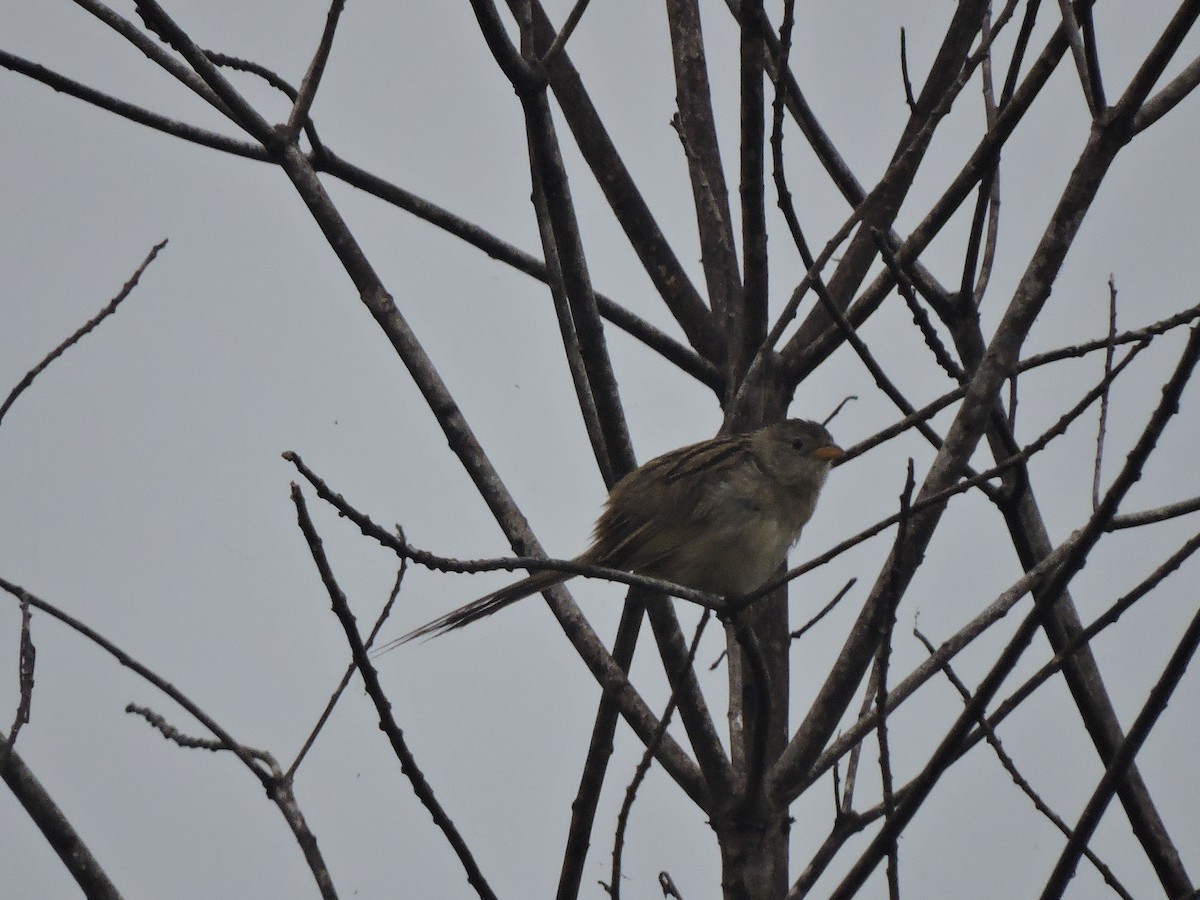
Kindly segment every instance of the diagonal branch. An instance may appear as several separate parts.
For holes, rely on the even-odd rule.
[[[557,265],[557,276],[550,279],[560,283],[570,315],[570,326],[562,329],[568,355],[576,354],[586,376],[586,386],[577,382],[581,409],[587,419],[593,450],[608,488],[636,465],[594,295],[564,165],[559,149],[543,79],[531,77],[537,65],[527,62],[508,37],[490,0],[471,0],[477,19],[495,60],[518,94],[524,114],[534,192],[544,205],[544,225],[541,230],[548,265]],[[539,48],[527,45],[523,50],[536,58]]]
[[[690,175],[700,241],[701,255],[710,302],[719,333],[729,335],[729,319],[742,287],[735,247],[733,223],[716,130],[698,3],[694,0],[668,0],[666,5],[679,107],[676,120]]]
[[[338,585],[324,552],[323,543],[308,513],[307,505],[298,485],[291,483],[291,498],[297,512],[297,520],[321,579],[329,595],[333,611],[343,629],[356,667],[379,718],[379,727],[385,734],[401,767],[419,801],[429,813],[462,864],[468,881],[482,900],[497,900],[456,825],[437,799],[417,763],[392,712],[392,705],[381,685],[345,596]]]
[[[280,136],[286,141],[294,141],[309,118],[309,113],[328,59],[338,21],[345,5],[345,0],[332,0],[326,19],[326,24],[320,42],[302,82],[287,123]]]
[[[361,299],[405,365],[455,453],[517,553],[541,556],[541,547],[468,424],[438,372],[371,265],[326,192],[308,158],[292,144],[282,150],[280,162],[358,290]],[[642,740],[650,739],[656,719],[564,590],[554,589],[544,595],[572,644],[603,689],[613,692],[620,702],[622,713]],[[698,769],[679,749],[665,744],[659,760],[692,799],[704,807],[709,800]]]
[[[142,275],[167,243],[166,239],[155,245],[113,299],[91,319],[61,343],[35,366],[25,374],[0,406],[0,422],[18,397],[32,384],[33,380],[68,349],[93,330],[105,319],[114,313],[119,305],[127,298],[139,281]]]
[[[588,5],[591,0],[576,0],[575,4],[568,15],[561,30],[555,35],[548,48],[537,62],[544,69],[550,68],[564,53],[565,45],[572,35]]]
[[[183,57],[220,102],[212,104],[253,137],[269,149],[274,142],[275,134],[270,125],[228,81],[204,51],[195,44],[187,34],[162,8],[155,0],[136,0],[136,7],[147,27],[164,40]]]
[[[1171,656],[1159,680],[1152,689],[1125,739],[1118,748],[1080,817],[1049,878],[1042,896],[1043,900],[1052,900],[1061,896],[1074,871],[1104,812],[1160,715],[1165,709],[1188,665],[1200,647],[1200,610],[1198,610]]]
[[[40,831],[89,900],[122,900],[122,895],[66,816],[11,744],[0,735],[0,777]]]
[[[738,16],[739,34],[740,138],[739,167],[739,197],[742,221],[741,236],[743,271],[743,288],[737,295],[729,317],[728,391],[735,391],[748,370],[767,332],[768,322],[768,264],[764,172],[765,136],[764,59],[765,48],[755,29],[756,14],[762,10],[762,0],[742,0]],[[762,414],[746,416],[744,410],[726,409],[726,416],[760,418]]]
[[[678,701],[677,690],[673,687],[655,735],[655,739],[645,750],[635,770],[634,776],[626,789],[617,821],[612,854],[612,873],[607,890],[612,900],[618,900],[621,880],[621,856],[629,818],[636,795],[652,764],[654,746],[664,735]],[[693,666],[700,641],[710,617],[710,612],[706,610],[698,624],[684,658],[679,661],[689,671]]]
[[[959,717],[912,784],[913,790],[898,805],[894,816],[885,823],[870,845],[831,896],[831,900],[846,900],[859,890],[897,835],[908,824],[955,756],[959,745],[967,736],[975,720],[991,701],[1043,623],[1051,605],[1086,561],[1088,553],[1100,538],[1107,522],[1116,512],[1132,485],[1140,478],[1142,469],[1169,421],[1179,411],[1179,398],[1200,360],[1200,329],[1193,329],[1172,375],[1163,388],[1161,399],[1122,468],[1098,508],[1080,531],[1080,538],[1072,554],[1053,572],[1042,586],[1043,596],[1032,611],[1022,623]],[[1200,640],[1200,617],[1194,622],[1196,640]],[[1117,771],[1124,773],[1123,765]]]
[[[1062,21],[1076,68],[1081,88],[1093,118],[1099,118],[1105,110],[1104,95],[1098,67],[1092,64],[1095,59],[1094,35],[1091,42],[1093,53],[1085,49],[1083,35],[1073,7],[1073,0],[1058,0]],[[1088,16],[1090,26],[1090,8],[1085,8]]]
[[[222,747],[231,751],[257,779],[285,819],[303,853],[324,900],[336,900],[336,892],[331,881],[328,868],[317,846],[317,842],[291,792],[290,785],[282,781],[275,769],[262,763],[252,750],[241,743],[179,689],[84,623],[17,585],[0,578],[0,588],[23,603],[43,611],[83,636],[176,703],[215,736]]]
[[[549,82],[577,145],[651,281],[692,345],[708,360],[720,361],[724,354],[724,342],[714,323],[713,317],[659,227],[614,145],[575,68],[566,53],[555,56],[548,68]],[[535,1],[532,5],[532,32],[535,41],[542,45],[553,33],[553,29],[540,4]],[[521,0],[509,0],[510,9]]]
[[[545,93],[539,93],[522,97],[535,193],[544,201],[546,226],[541,228],[547,263],[556,264],[572,328],[564,334],[568,354],[576,354],[582,364],[591,401],[581,403],[584,412],[594,403],[595,422],[589,424],[595,454],[607,487],[611,489],[621,477],[637,467],[599,313],[597,307],[565,170]]]
[[[548,274],[544,263],[463,218],[339,157],[322,144],[310,157],[310,162],[316,169],[394,205],[481,250],[492,258],[546,283]],[[257,161],[271,161],[270,155],[262,146],[242,141],[167,117],[103,93],[30,61],[0,50],[0,65],[128,120],[196,144]],[[712,363],[606,296],[596,294],[600,315],[714,391],[722,391],[723,378]],[[681,276],[664,263],[659,266],[662,277],[671,285],[682,284]]]
[[[1156,94],[1145,102],[1134,120],[1134,132],[1137,133],[1148,128],[1172,110],[1200,84],[1200,57],[1198,57]]]
[[[196,144],[246,158],[266,161],[270,158],[262,147],[164,116],[107,94],[19,56],[0,50],[0,66],[21,74],[61,92],[126,119]]]
[[[132,22],[120,15],[98,0],[73,0],[76,4],[93,15],[124,38],[151,60],[236,124],[240,124],[236,115],[198,74],[154,41]]]
[[[1005,749],[996,730],[981,713],[977,721],[980,730],[1002,766],[1014,783],[1030,800],[1038,811],[1061,832],[1069,837],[1072,831],[1064,820],[1050,807],[1018,769],[1015,762]],[[1085,849],[1084,853],[1106,882],[1123,900],[1134,900],[1120,883],[1109,867],[1091,849]],[[948,663],[942,666],[942,671],[963,700],[968,703],[972,700],[970,691]],[[930,654],[936,652],[933,645],[919,629],[914,629],[914,634]]]
[[[971,45],[980,28],[988,4],[987,0],[965,0],[956,6],[940,48],[921,92],[915,109],[905,126],[884,176],[855,209],[855,215],[864,223],[882,231],[889,230],[925,156],[935,130],[949,113],[951,105],[970,73],[986,56],[986,48],[972,56]],[[860,229],[844,253],[837,269],[828,281],[830,296],[843,311],[849,306],[850,297],[865,276],[876,253],[874,238],[868,230]],[[830,324],[826,309],[822,307],[813,311],[782,351],[786,358],[802,353]],[[793,372],[788,371],[789,383],[798,383]]]
[[[720,739],[694,669],[694,652],[689,653],[688,644],[682,638],[678,620],[671,605],[661,594],[647,599],[646,608],[664,669],[667,675],[675,705],[711,793],[715,797],[727,797],[732,790],[734,774]]]
[[[997,118],[994,125],[982,138],[965,165],[954,178],[917,227],[893,252],[896,262],[907,271],[950,219],[981,179],[994,168],[996,157],[1050,78],[1066,50],[1066,42],[1060,28],[1051,38]],[[821,336],[806,343],[793,339],[781,352],[786,377],[796,384],[805,377],[842,342],[842,331],[830,323]],[[857,326],[875,310],[894,285],[890,270],[881,273],[846,312],[847,319]],[[991,32],[993,39],[999,33],[995,23]]]
[[[969,384],[963,402],[917,497],[918,502],[945,489],[958,479],[990,421],[993,405],[1002,385],[1016,363],[1020,347],[1047,299],[1057,274],[1110,165],[1129,138],[1129,124],[1137,104],[1118,105],[1120,113],[1102,126],[1097,126],[1079,158],[1055,210],[989,346]],[[877,582],[837,661],[779,763],[775,783],[784,785],[798,779],[826,743],[847,707],[872,658],[874,610],[882,591],[882,582]],[[943,506],[918,513],[912,520],[913,557],[920,560],[941,518]],[[896,573],[898,589],[903,592],[915,572],[911,566],[901,566]]]
[[[575,800],[571,805],[571,817],[556,897],[560,900],[577,900],[579,894],[591,836],[609,762],[613,749],[613,739],[619,716],[619,708],[610,692],[601,695]],[[631,665],[645,608],[627,600],[624,606],[614,642],[612,654],[615,663],[627,674]],[[661,718],[654,734],[664,733]],[[652,735],[651,746],[655,743]]]

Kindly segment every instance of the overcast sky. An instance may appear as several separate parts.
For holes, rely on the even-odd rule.
[[[52,365],[15,404],[0,426],[0,574],[79,617],[180,688],[239,739],[291,762],[349,658],[287,499],[292,449],[377,522],[402,524],[415,545],[460,558],[502,555],[508,548],[418,394],[285,177],[268,166],[182,143],[0,70],[0,284],[0,395],[113,296],[157,241],[170,241],[118,314]],[[127,897],[316,897],[297,847],[259,786],[232,757],[176,748],[122,709],[131,701],[151,706],[184,731],[201,733],[187,715],[83,638],[38,615],[36,693],[18,748]],[[501,897],[551,895],[599,690],[536,597],[475,628],[386,656],[379,664],[413,751]],[[546,288],[382,202],[333,181],[328,188],[548,551],[562,557],[581,551],[604,494],[575,405]],[[313,113],[323,140],[339,154],[539,255],[519,104],[488,53],[467,3],[409,4],[350,2]],[[1120,289],[1122,327],[1136,327],[1197,303],[1200,105],[1194,96],[1120,156],[1025,351],[1034,352],[1105,333],[1110,272]],[[355,681],[297,778],[297,792],[342,896],[470,897],[458,864],[411,794]],[[908,116],[897,70],[898,28],[907,28],[910,67],[918,84],[941,38],[951,3],[801,2],[793,64],[808,99],[861,181],[874,183]],[[692,198],[671,118],[675,97],[664,13],[652,3],[595,0],[568,49],[677,255],[701,285]],[[912,897],[1020,898],[1039,888],[1063,843],[982,748],[950,773],[904,838],[902,882]],[[226,132],[232,126],[73,3],[7,1],[0,15],[0,47],[167,115]],[[1000,316],[1088,131],[1077,79],[1064,63],[1043,103],[1004,151],[1002,237],[984,327]],[[1002,524],[969,495],[956,502],[901,610],[896,667],[905,672],[925,655],[909,634],[915,615],[933,641],[946,637],[1020,574]],[[703,817],[656,767],[634,812],[626,857],[626,897],[657,897],[656,872],[669,870],[688,900],[717,896],[719,855]],[[322,3],[175,0],[164,5],[203,47],[258,60],[298,84],[325,21]],[[639,460],[715,433],[721,418],[712,394],[610,327],[610,346]],[[1073,822],[1101,769],[1059,682],[1006,725],[1005,740],[1064,818]],[[1119,713],[1128,725],[1196,604],[1194,562],[1095,647]],[[894,510],[910,455],[921,479],[933,450],[909,435],[835,473],[793,559],[813,555]],[[1192,671],[1141,757],[1146,779],[1194,874],[1200,809],[1195,763],[1200,684]],[[677,334],[563,130],[592,275],[598,289]],[[801,712],[838,649],[891,542],[884,536],[813,574],[794,601],[800,621],[854,576],[861,584],[795,660],[794,710]],[[1196,529],[1186,519],[1110,541],[1072,586],[1085,620],[1098,613]],[[845,446],[898,418],[851,355],[842,352],[802,384],[790,414],[823,419],[847,393],[859,395],[831,428]],[[66,898],[78,890],[11,795],[0,793],[0,886],[12,898]],[[363,625],[373,619],[395,576],[395,560],[313,501],[334,568]],[[1035,469],[1034,487],[1055,541],[1090,513],[1090,425],[1050,450]],[[1191,389],[1130,509],[1200,494],[1194,455],[1200,397]],[[1172,5],[1099,2],[1097,20],[1110,96],[1116,96]],[[1118,468],[1183,340],[1167,336],[1114,391],[1107,476]],[[970,88],[923,169],[897,229],[917,222],[978,138],[981,104]],[[503,584],[508,575],[445,576],[412,568],[389,637]],[[726,165],[736,167],[736,36],[723,3],[703,3]],[[943,393],[945,376],[889,336],[911,326],[906,311],[887,304],[863,335],[916,401]],[[1019,434],[1033,438],[1100,375],[1094,357],[1026,382]],[[912,775],[959,701],[941,685],[894,720],[898,771]],[[795,140],[791,185],[818,248],[848,212],[812,158]],[[608,878],[610,830],[640,748],[622,728],[584,882]],[[1159,894],[1118,810],[1106,817],[1096,845],[1137,897]],[[795,860],[806,860],[829,826],[829,791],[822,785],[796,804]],[[15,709],[18,610],[6,602],[0,618],[0,728]],[[772,299],[780,306],[803,270],[772,211]],[[616,628],[620,591],[592,582],[575,593],[606,641]],[[960,224],[922,258],[945,283],[956,284],[964,229]],[[667,701],[657,664],[644,653],[633,670],[653,708]],[[252,78],[235,79],[273,122],[288,108]],[[1083,865],[1071,897],[1102,896],[1095,872]],[[719,698],[726,674],[718,669],[703,682]],[[984,655],[962,673],[970,684],[983,674]],[[544,4],[560,23],[569,3]],[[1179,60],[1200,52],[1194,35]],[[720,653],[712,636],[699,658]]]

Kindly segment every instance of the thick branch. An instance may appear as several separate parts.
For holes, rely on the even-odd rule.
[[[89,900],[121,900],[122,895],[53,799],[16,751],[4,738],[0,736],[0,775],[14,796],[23,807]]]
[[[1111,163],[1128,138],[1128,115],[1094,131],[1071,175],[1066,188],[991,343],[967,389],[964,401],[924,482],[916,502],[945,489],[959,478],[987,425],[998,391],[1016,363],[1021,345],[1050,294],[1050,290],[1085,215]],[[882,578],[873,590],[834,667],[779,764],[774,783],[781,785],[798,780],[837,726],[873,656],[875,608],[884,586]],[[940,520],[942,507],[917,513],[912,520],[911,546],[912,562],[920,562]],[[898,565],[894,574],[897,591],[904,592],[915,571],[911,563]],[[890,573],[894,563],[890,558],[883,571]]]
[[[710,302],[719,332],[729,335],[729,316],[741,288],[733,225],[717,136],[701,27],[699,6],[696,0],[667,0],[667,8],[679,108],[676,120],[690,175],[700,239],[701,253]]]
[[[724,354],[724,342],[717,330],[712,316],[659,227],[613,143],[576,70],[565,52],[552,57],[548,70],[549,82],[574,138],[624,232],[655,287],[693,346],[708,360],[720,361]],[[532,3],[532,33],[540,47],[553,35],[553,29],[540,4]],[[521,0],[509,0],[512,9]]]
[[[371,313],[408,370],[455,452],[518,555],[542,555],[540,544],[478,442],[437,371],[325,191],[305,155],[296,146],[286,147],[280,162],[359,291],[360,298]],[[544,595],[570,640],[603,689],[613,692],[620,702],[622,714],[643,740],[651,739],[657,720],[565,591],[556,588]],[[696,803],[707,805],[707,793],[696,765],[677,749],[664,741],[659,760]]]

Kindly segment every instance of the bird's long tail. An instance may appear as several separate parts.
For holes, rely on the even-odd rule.
[[[417,638],[430,638],[464,627],[530,595],[542,592],[572,577],[565,573],[546,570],[539,572],[456,609],[388,643],[376,650],[374,655],[381,654]]]

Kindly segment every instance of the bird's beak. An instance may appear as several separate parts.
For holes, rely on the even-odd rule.
[[[824,460],[834,461],[843,456],[844,452],[838,445],[831,444],[826,446],[819,448],[813,452],[813,457]]]

